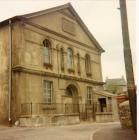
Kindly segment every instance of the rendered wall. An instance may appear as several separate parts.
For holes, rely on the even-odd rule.
[[[9,39],[9,30],[8,26],[7,26],[0,28],[0,123],[6,123],[4,122],[8,121],[8,55]]]
[[[54,28],[50,28],[69,38],[58,36],[57,34],[48,31],[48,32],[22,22],[13,23],[12,32],[12,78],[12,109],[12,120],[15,121],[21,114],[21,104],[30,102],[35,103],[43,101],[42,92],[43,94],[43,83],[42,85],[44,79],[49,80],[53,82],[53,102],[59,103],[66,102],[65,96],[64,98],[66,87],[70,84],[75,84],[76,88],[78,89],[79,103],[85,103],[86,93],[86,87],[90,86],[94,87],[101,86],[102,82],[101,61],[101,55],[99,51],[95,47],[83,30],[82,30],[80,25],[74,21],[76,25],[77,31],[76,37],[67,34],[62,31],[61,26],[61,20],[58,24],[53,24]],[[0,101],[0,112],[3,119],[7,119],[8,101],[8,81],[7,77],[8,67],[8,48],[8,28],[6,27],[0,29],[0,57],[3,59],[0,59],[0,66],[2,66],[0,69]],[[48,69],[43,66],[43,42],[46,38],[50,39],[51,43],[52,53],[52,69],[48,68]],[[67,50],[69,47],[73,49],[74,55],[74,73],[69,73],[67,69]],[[85,54],[89,54],[91,58],[91,68],[92,77],[87,77],[85,70]],[[62,71],[60,66],[61,62],[60,57],[60,52],[61,46],[64,50],[64,71]],[[65,16],[61,15],[61,13],[56,13],[54,16],[53,13],[50,17],[59,21],[62,17],[69,19]],[[80,74],[78,74],[77,63],[77,53],[81,54],[80,55]],[[45,22],[45,16],[41,16],[43,17],[39,17],[40,25],[48,23],[50,25],[49,21]],[[30,20],[34,22],[38,21],[38,18]],[[77,41],[81,43],[79,43],[70,40],[72,39]],[[89,47],[85,46],[89,44]]]

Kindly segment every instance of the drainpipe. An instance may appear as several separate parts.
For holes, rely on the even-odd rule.
[[[9,79],[8,77],[9,81],[9,85],[8,96],[8,120],[10,127],[11,125],[11,121],[12,123],[11,116],[11,100],[12,86],[12,24],[10,19],[9,21]]]

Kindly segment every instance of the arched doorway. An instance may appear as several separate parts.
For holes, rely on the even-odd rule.
[[[67,86],[65,93],[65,102],[64,100],[65,104],[65,109],[66,113],[75,113],[79,112],[79,100],[78,91],[75,85],[70,84],[70,85]]]

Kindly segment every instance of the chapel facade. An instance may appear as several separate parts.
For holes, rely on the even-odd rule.
[[[14,123],[21,118],[21,123],[24,118],[31,118],[36,116],[51,117],[55,122],[59,120],[59,116],[67,116],[78,121],[78,119],[84,119],[88,118],[95,121],[100,119],[96,116],[107,112],[106,121],[113,119],[113,109],[112,102],[114,98],[114,95],[104,92],[103,93],[103,88],[101,60],[101,55],[104,51],[102,48],[90,32],[72,6],[69,3],[64,5],[52,8],[42,11],[11,18],[0,23],[0,68],[0,122],[6,122],[8,120]]]

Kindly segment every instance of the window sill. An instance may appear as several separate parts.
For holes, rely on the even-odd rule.
[[[42,108],[44,110],[56,110],[56,109],[53,105],[49,104],[51,105],[43,105]]]
[[[92,77],[92,74],[90,73],[86,73],[87,78],[88,77]]]
[[[74,73],[73,74],[76,72],[72,69],[68,69],[69,74],[70,73]]]
[[[44,63],[43,65],[46,69],[50,68],[51,70],[53,68],[52,64],[48,63]]]

